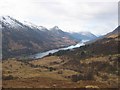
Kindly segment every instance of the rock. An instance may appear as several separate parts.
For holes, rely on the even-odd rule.
[[[85,86],[85,88],[100,88],[98,86],[88,85],[89,86]]]

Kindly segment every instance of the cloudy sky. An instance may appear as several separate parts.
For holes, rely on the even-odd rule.
[[[21,21],[26,21],[34,23],[34,24],[47,27],[48,29],[54,26],[59,26],[59,28],[65,31],[75,32],[84,31],[89,31],[97,35],[105,34],[113,30],[117,27],[118,23],[118,0],[0,0],[0,14],[1,16],[6,15],[8,15]]]

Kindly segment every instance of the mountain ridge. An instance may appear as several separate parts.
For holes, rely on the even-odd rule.
[[[2,27],[2,32],[3,36],[2,37],[3,41],[2,39],[3,49],[3,58],[6,57],[12,57],[26,54],[28,55],[33,53],[37,53],[38,52],[47,50],[57,48],[68,46],[74,44],[76,44],[76,42],[67,36],[64,36],[67,38],[65,39],[60,36],[56,36],[58,35],[52,34],[49,30],[45,29],[47,30],[41,30],[36,27],[32,28],[20,22],[15,19],[14,19],[9,16],[6,17],[2,17],[2,19],[0,19],[0,23]]]
[[[79,33],[78,36],[80,38],[76,38],[68,32],[66,32],[62,30],[57,26],[52,27],[54,28],[47,29],[47,28],[42,26],[38,26],[32,23],[25,21],[26,22],[21,22],[15,19],[10,16],[4,16],[0,17],[0,23],[2,27],[2,31],[3,37],[2,35],[3,41],[2,39],[3,47],[3,58],[6,57],[12,57],[16,56],[23,55],[23,56],[27,54],[27,55],[39,52],[47,51],[48,50],[57,48],[64,47],[71,45],[75,45],[76,43],[81,41],[87,38],[87,40],[91,40],[90,37],[93,38],[90,35],[93,35],[95,37],[94,35],[90,33],[90,32],[85,35],[85,32]],[[86,35],[90,34],[89,36],[89,37]],[[83,33],[84,35],[81,34]]]

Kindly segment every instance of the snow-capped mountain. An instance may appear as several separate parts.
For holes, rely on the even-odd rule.
[[[24,27],[23,24],[15,19],[11,18],[13,17],[7,16],[4,16],[0,17],[0,22],[2,25],[3,27],[4,25],[10,28],[17,28],[15,29],[19,28],[23,28]]]
[[[25,22],[20,22],[17,20],[9,16],[3,16],[1,17],[0,18],[0,22],[2,25],[3,27],[4,25],[10,28],[16,28],[18,31],[19,29],[18,28],[24,28],[25,30],[26,27],[29,28],[36,30],[39,29],[37,30],[45,31],[48,29],[42,26],[38,26],[30,22],[24,21]]]
[[[94,38],[96,38],[97,37],[89,32],[83,33],[84,32],[76,33],[71,33],[62,31],[58,26],[54,26],[54,27],[48,30],[48,29],[42,26],[38,26],[34,24],[24,21],[25,22],[21,22],[9,16],[3,16],[1,17],[0,18],[0,24],[2,32],[2,36],[3,52],[3,58],[17,56],[26,54],[27,55],[31,54],[48,50],[56,48],[58,48],[75,44],[77,43],[76,41],[86,40],[90,40]]]
[[[25,55],[23,54],[28,55],[35,53],[52,49],[57,48],[63,47],[66,46],[71,45],[76,43],[73,39],[69,38],[66,34],[66,37],[65,35],[63,36],[67,38],[64,38],[56,33],[56,34],[52,32],[46,28],[42,26],[38,26],[30,23],[28,24],[29,23],[20,22],[17,20],[9,16],[2,16],[4,17],[0,17],[0,26],[2,26],[2,29],[1,28],[0,30],[2,30],[2,40],[3,48],[2,47],[3,54],[3,58],[18,56]]]

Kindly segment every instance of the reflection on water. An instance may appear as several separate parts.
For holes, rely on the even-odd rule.
[[[35,54],[30,56],[30,58],[35,58],[36,59],[44,57],[50,54],[48,53],[51,53],[52,54],[61,50],[64,50],[76,48],[81,46],[86,45],[83,43],[89,40],[84,40],[79,43],[75,45],[73,45],[63,48],[55,49],[47,51],[40,53]]]

